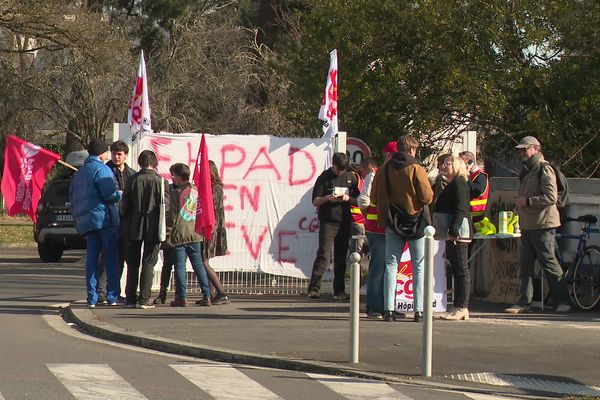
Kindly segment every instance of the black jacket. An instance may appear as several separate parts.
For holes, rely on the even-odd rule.
[[[124,212],[127,218],[128,228],[126,233],[129,240],[143,240],[149,243],[158,243],[158,230],[160,195],[160,185],[163,184],[164,188],[164,200],[168,207],[169,198],[168,193],[168,181],[160,177],[156,171],[149,169],[143,169],[131,177],[124,192]]]
[[[437,212],[447,214],[451,214],[453,217],[449,225],[448,233],[452,236],[458,236],[463,219],[466,218],[471,221],[469,204],[470,198],[470,193],[469,186],[465,178],[460,176],[458,176],[448,183],[444,190],[439,195],[434,206],[434,212]]]

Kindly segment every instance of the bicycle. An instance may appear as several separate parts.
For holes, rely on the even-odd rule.
[[[590,310],[597,306],[600,301],[600,246],[592,245],[587,245],[587,240],[590,238],[591,226],[598,222],[598,217],[591,215],[584,215],[577,218],[566,217],[565,222],[578,222],[583,224],[580,235],[557,234],[557,238],[578,240],[577,250],[572,264],[566,269],[565,276],[566,283],[570,285],[571,293],[576,306],[583,310]],[[564,266],[565,264],[562,259],[562,255],[557,250],[559,263]]]

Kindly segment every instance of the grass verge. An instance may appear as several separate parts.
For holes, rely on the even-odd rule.
[[[0,246],[3,245],[34,246],[35,242],[33,238],[33,223],[29,217],[23,216],[18,216],[10,217],[6,215],[0,215]]]

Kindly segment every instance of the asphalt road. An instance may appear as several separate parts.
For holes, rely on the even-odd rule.
[[[104,341],[83,334],[62,320],[55,305],[85,298],[84,273],[80,260],[82,252],[67,252],[61,263],[45,264],[38,260],[35,249],[3,248],[0,252],[0,312],[2,319],[0,358],[0,400],[25,399],[182,399],[377,399],[492,399],[497,397],[468,393],[461,393],[415,386],[322,375],[313,375],[299,372],[217,363],[205,360],[171,355]]]

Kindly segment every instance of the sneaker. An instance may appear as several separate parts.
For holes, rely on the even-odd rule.
[[[125,308],[137,308],[137,304],[135,303],[127,303],[127,301],[124,305]]]
[[[88,308],[94,308],[97,306],[94,304],[88,304]]]
[[[120,305],[125,305],[126,303],[126,299],[124,297],[120,296],[119,296],[117,300],[117,304]]]
[[[176,298],[176,299],[170,302],[170,306],[173,307],[185,307],[187,306],[187,302],[185,298]]]
[[[143,303],[139,303],[137,306],[137,308],[144,309],[150,309],[155,308],[155,305],[151,303],[147,302]]]
[[[119,304],[116,302],[112,302],[114,303],[108,303],[109,306],[116,306]]]
[[[382,314],[379,312],[374,311],[370,311],[367,316],[368,319],[382,320],[383,318]]]
[[[97,305],[106,305],[108,304],[107,300],[103,299],[104,300],[98,300]]]
[[[570,305],[566,304],[561,304],[560,306],[559,304],[555,310],[555,312],[560,313],[567,313],[571,312],[572,308]]]
[[[518,314],[522,313],[526,313],[530,310],[531,306],[531,304],[522,305],[516,304],[504,310],[507,313]]]
[[[222,293],[218,294],[212,298],[211,299],[212,304],[215,305],[228,304],[230,301],[229,297],[225,294]]]
[[[350,295],[347,294],[343,292],[336,294],[333,297],[334,300],[347,301],[350,299]]]
[[[204,298],[196,302],[197,305],[202,306],[211,306],[212,304],[211,299],[209,298]]]
[[[320,292],[315,289],[309,289],[307,295],[308,298],[313,299],[319,299],[320,297]]]

